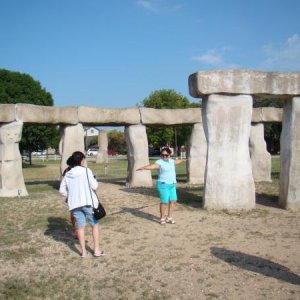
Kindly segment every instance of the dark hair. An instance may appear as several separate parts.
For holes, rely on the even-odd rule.
[[[170,148],[168,147],[162,147],[160,153],[162,154],[163,151],[166,151],[170,156],[172,152]]]
[[[73,162],[73,166],[79,166],[81,165],[81,161],[85,158],[85,156],[82,152],[78,151],[76,151],[72,154],[71,158],[72,157],[71,161]]]
[[[71,168],[74,166],[73,157],[71,156],[67,159],[66,164]]]

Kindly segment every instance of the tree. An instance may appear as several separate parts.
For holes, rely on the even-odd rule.
[[[126,143],[124,135],[124,133],[114,129],[115,130],[112,130],[108,131],[108,149],[111,150],[115,151],[118,153],[122,154],[126,153]]]
[[[264,126],[264,137],[267,144],[267,150],[272,154],[277,154],[280,150],[280,137],[282,128],[282,124],[280,123],[265,123]],[[271,107],[282,108],[283,106],[283,102],[275,99],[265,99],[263,100],[254,100],[253,105],[253,107],[257,108],[258,107]]]
[[[167,127],[161,127],[151,128],[149,127],[146,129],[149,143],[151,145],[155,148],[158,148],[166,144],[176,147],[186,144],[191,132],[191,126],[186,126],[182,127],[178,126],[173,128]],[[200,107],[200,103],[190,103],[188,99],[182,95],[171,89],[161,89],[163,90],[158,90],[151,93],[148,98],[144,99],[139,105],[144,107],[162,109],[174,109],[185,108]]]
[[[50,93],[41,87],[40,83],[32,78],[30,75],[3,69],[0,69],[0,103],[5,104],[28,103],[38,105],[49,106],[53,106],[54,102]],[[30,165],[31,163],[31,152],[45,149],[49,147],[57,148],[59,141],[59,131],[57,126],[33,125],[35,126],[24,124],[23,128],[22,137],[20,144],[21,153],[24,150],[30,154]]]

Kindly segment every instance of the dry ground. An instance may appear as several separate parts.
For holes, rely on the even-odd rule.
[[[0,230],[1,235],[0,252],[0,299],[211,299],[300,299],[300,213],[279,209],[273,201],[261,201],[253,212],[236,213],[207,211],[202,208],[198,201],[182,202],[177,205],[175,216],[177,224],[161,226],[157,223],[158,209],[158,200],[155,189],[127,189],[122,184],[101,183],[98,192],[109,214],[101,223],[101,247],[108,254],[104,257],[94,258],[91,254],[85,259],[79,258],[78,243],[71,236],[69,217],[67,210],[55,187],[49,188],[47,184],[41,184],[38,190],[32,190],[30,199],[1,199]],[[186,197],[191,191],[179,184],[181,198]],[[87,243],[92,248],[92,237],[88,230]]]

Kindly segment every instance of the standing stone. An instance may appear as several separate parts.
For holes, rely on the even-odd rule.
[[[148,151],[148,142],[146,132],[146,127],[142,125],[134,125],[125,127],[125,136],[127,147],[128,170],[127,179],[127,183],[129,187],[137,187],[152,186],[152,182],[151,171],[144,170],[142,171],[136,171],[137,168],[144,166],[149,164]]]
[[[288,209],[300,209],[300,186],[299,182],[300,174],[300,97],[295,97],[290,100],[285,101],[283,112],[283,118],[281,138],[280,158],[281,160],[280,182],[279,195],[279,203],[284,207]]]
[[[204,106],[202,118],[208,146],[206,171],[205,176],[204,207],[210,209],[244,209],[246,210],[255,208],[255,188],[252,173],[251,163],[249,151],[249,143],[252,109],[252,97],[247,95],[230,96],[216,95],[211,95],[205,98],[203,102]]]
[[[267,181],[271,182],[271,155],[267,150],[266,143],[264,139],[264,124],[256,124],[251,126],[250,137],[249,143],[253,177],[255,182]]]
[[[22,170],[22,160],[21,155],[19,151],[19,143],[21,139],[23,123],[19,121],[15,122],[9,123],[8,124],[0,125],[0,196],[3,197],[28,196],[28,193],[25,186]]]
[[[96,160],[96,163],[107,163],[108,161],[108,141],[107,132],[104,130],[99,130],[98,137],[98,144],[99,148]]]
[[[197,123],[193,126],[189,144],[189,150],[187,162],[187,175],[189,184],[204,184],[204,177],[206,165],[207,151],[207,144],[205,135],[202,123]]]
[[[66,126],[62,128],[62,134],[60,142],[59,149],[61,156],[61,167],[60,165],[61,174],[63,174],[63,172],[66,168],[67,166],[66,162],[68,158],[72,155],[72,153],[76,151],[80,151],[84,153],[84,130],[82,124],[78,124],[76,125]]]

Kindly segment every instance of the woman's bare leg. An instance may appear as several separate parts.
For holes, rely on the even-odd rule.
[[[81,249],[81,256],[83,256],[83,257],[87,255],[87,253],[85,245],[85,229],[84,227],[80,227],[78,228],[77,229],[77,233],[79,242]]]

